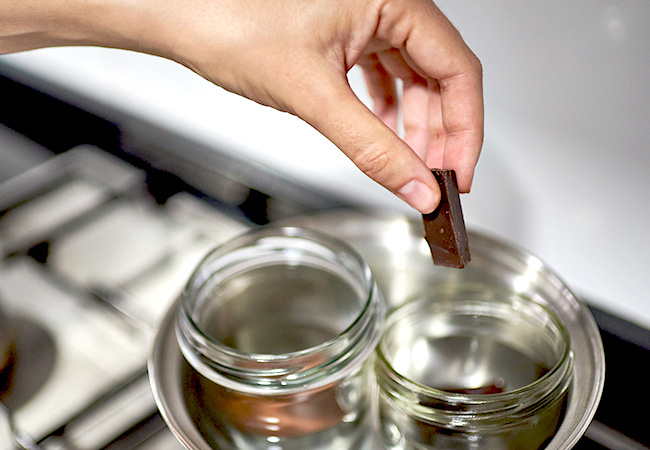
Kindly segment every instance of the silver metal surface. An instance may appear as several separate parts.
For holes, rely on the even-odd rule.
[[[13,418],[9,410],[0,402],[0,450],[39,450],[40,448],[31,437],[27,435],[23,432],[15,429]]]
[[[434,266],[419,221],[400,216],[381,216],[348,211],[324,213],[291,219],[281,223],[320,230],[343,239],[360,253],[371,267],[378,283],[391,306],[396,306],[421,291],[442,281],[477,281],[491,283],[524,293],[549,305],[568,327],[575,360],[574,385],[570,394],[568,409],[562,426],[548,447],[549,450],[566,449],[573,447],[590,423],[602,393],[604,378],[604,356],[598,328],[588,309],[578,300],[558,277],[537,258],[522,250],[476,232],[470,232],[471,263],[466,269],[460,270]],[[183,360],[174,335],[173,307],[164,320],[157,336],[149,364],[150,378],[157,403],[170,429],[189,450],[210,450],[194,425],[186,409],[183,391]]]
[[[71,223],[94,210],[116,196],[141,196],[144,190],[144,174],[136,169],[92,146],[80,146],[37,165],[0,185],[0,209],[3,213],[0,217],[0,257],[40,243],[44,239],[54,236]]]
[[[589,439],[606,449],[613,450],[650,450],[650,448],[626,436],[622,433],[605,425],[594,419],[585,434]]]
[[[111,313],[100,304],[82,296],[76,296],[55,283],[45,272],[44,267],[27,258],[20,258],[6,265],[0,273],[0,283],[3,293],[4,304],[17,326],[17,356],[14,369],[12,391],[6,396],[7,406],[14,407],[14,418],[18,427],[36,438],[42,438],[69,420],[95,398],[143,366],[147,356],[147,337],[143,329],[134,326],[120,317]]]
[[[0,183],[38,164],[53,156],[51,152],[22,135],[0,123]]]
[[[142,373],[130,380],[123,386],[92,404],[81,414],[65,424],[64,433],[51,435],[41,442],[42,450],[81,449],[103,449],[126,431],[125,429],[150,417],[155,412],[156,408],[145,374]]]
[[[0,450],[19,450],[20,448],[18,443],[16,439],[13,422],[12,418],[9,411],[0,403]]]
[[[161,323],[150,358],[148,367],[149,377],[156,402],[163,418],[171,431],[185,448],[195,450],[213,450],[196,427],[185,404],[183,388],[183,375],[185,362],[176,338],[175,327],[175,320],[177,313],[178,301],[168,312]]]
[[[144,433],[138,430],[135,435],[152,435],[147,441],[121,444],[122,434],[158,415],[145,372],[150,346],[158,323],[180,291],[194,266],[208,249],[245,229],[244,223],[187,194],[177,194],[164,205],[157,205],[146,189],[144,173],[95,147],[82,146],[51,158],[0,185],[0,305],[8,320],[0,322],[1,331],[8,322],[12,333],[9,345],[11,360],[0,394],[0,400],[12,414],[18,435],[32,435],[46,450],[97,450],[106,448],[152,450],[161,448],[178,449],[179,445],[160,420]],[[5,425],[0,432],[12,431]]]

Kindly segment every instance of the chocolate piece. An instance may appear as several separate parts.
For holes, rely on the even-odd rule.
[[[441,193],[441,199],[439,207],[431,213],[423,215],[423,219],[425,230],[425,237],[430,247],[434,264],[458,268],[464,268],[470,260],[470,255],[467,235],[465,227],[455,173],[453,170],[432,169],[432,171],[440,187]]]

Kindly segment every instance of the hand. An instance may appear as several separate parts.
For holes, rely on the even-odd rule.
[[[432,2],[425,0],[317,0],[313,1],[291,0],[216,0],[208,3],[214,6],[206,13],[205,2],[191,2],[198,10],[185,10],[185,18],[177,22],[174,34],[183,38],[172,57],[221,86],[266,105],[295,114],[308,122],[333,142],[365,173],[422,212],[430,212],[438,203],[440,190],[427,167],[455,168],[461,191],[468,192],[482,143],[483,114],[480,64],[454,28]],[[375,104],[376,117],[357,99],[347,83],[346,73],[356,62],[363,66]],[[397,105],[394,81],[398,77],[404,81],[403,112],[406,143],[396,136]],[[201,21],[192,22],[202,14]]]
[[[483,130],[482,80],[481,64],[440,10],[429,0],[222,0],[100,0],[91,4],[86,0],[59,2],[55,0],[0,0],[0,11],[4,2],[15,9],[25,4],[47,4],[50,9],[64,2],[68,10],[49,14],[48,37],[41,45],[58,45],[68,42],[116,47],[152,53],[178,61],[214,83],[258,102],[301,117],[338,146],[362,171],[423,213],[432,211],[439,202],[439,189],[427,166],[456,169],[460,191],[468,193],[482,144]],[[359,101],[348,84],[346,74],[355,63],[362,65],[375,106],[374,114]],[[398,101],[394,80],[403,79],[404,141],[396,135]],[[22,45],[35,48],[34,33],[30,33],[31,43]],[[76,1],[81,2],[76,9],[69,6]]]

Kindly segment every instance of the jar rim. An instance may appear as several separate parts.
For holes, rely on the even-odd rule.
[[[372,352],[379,340],[385,314],[385,305],[368,265],[354,249],[346,243],[324,233],[299,227],[265,226],[255,230],[246,232],[225,244],[218,246],[206,254],[190,277],[183,292],[176,323],[176,333],[183,353],[193,367],[203,375],[221,384],[235,384],[241,389],[243,384],[249,386],[243,390],[258,390],[257,386],[265,392],[276,387],[284,392],[292,388],[301,389],[306,385],[327,384],[316,373],[324,369],[330,374],[335,371],[338,379],[353,369],[353,362],[366,357]],[[362,279],[358,280],[363,290],[363,303],[352,321],[337,335],[325,341],[313,346],[280,354],[241,351],[212,338],[197,325],[188,310],[187,300],[193,290],[201,291],[202,286],[194,286],[205,262],[234,251],[248,241],[250,246],[266,238],[281,238],[274,243],[308,241],[339,256],[342,254],[355,265]],[[366,344],[360,349],[355,349],[359,342]]]

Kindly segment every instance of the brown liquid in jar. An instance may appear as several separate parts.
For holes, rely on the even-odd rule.
[[[480,431],[470,431],[462,428],[444,427],[422,421],[416,420],[412,432],[417,433],[418,441],[427,443],[428,448],[455,448],[463,450],[478,449],[490,450],[496,448],[503,450],[540,450],[546,447],[559,427],[565,412],[568,397],[566,394],[557,401],[543,407],[537,412],[522,419],[518,419],[517,423],[495,429]],[[454,394],[479,395],[490,395],[508,392],[509,388],[504,378],[496,377],[488,384],[477,387],[437,387],[438,389]],[[457,405],[421,398],[419,404],[436,409],[443,409],[460,412],[464,410],[462,403]],[[545,375],[550,369],[534,362],[537,379]],[[532,360],[527,360],[523,363],[530,368]]]
[[[195,373],[194,379],[196,390],[202,394],[199,400],[203,414],[212,415],[216,423],[235,428],[241,433],[271,436],[297,436],[316,433],[334,426],[340,422],[344,414],[337,401],[335,384],[301,394],[270,396],[259,396],[237,392],[223,387]]]
[[[214,306],[205,308],[199,320],[201,328],[206,335],[224,345],[245,353],[279,355],[311,348],[335,338],[352,323],[362,307],[362,301],[348,283],[331,273],[307,266],[264,266],[225,281],[215,295],[227,298],[228,302],[213,302]],[[346,380],[352,380],[351,388],[359,387],[356,393],[364,399],[367,394],[361,380],[365,380],[365,375],[355,371],[344,379],[316,388],[289,394],[270,393],[265,395],[250,394],[226,388],[204,377],[188,365],[186,378],[193,384],[184,391],[194,397],[187,403],[193,407],[192,415],[202,424],[208,435],[220,434],[229,439],[224,430],[235,430],[243,435],[294,437],[316,434],[337,426],[345,419],[346,423],[353,423],[355,414],[363,414],[366,410],[346,400]],[[316,359],[309,361],[309,366],[315,367],[324,362]]]

